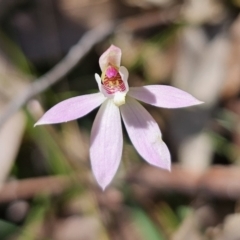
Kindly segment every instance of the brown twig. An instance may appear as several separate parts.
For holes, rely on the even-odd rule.
[[[6,202],[8,202],[19,199],[28,199],[33,197],[37,195],[37,194],[44,193],[52,195],[55,195],[60,193],[69,186],[72,181],[73,180],[64,176],[55,176],[53,177],[44,177],[22,180],[16,181],[18,180],[11,181],[2,186],[1,190],[0,191],[0,201],[1,203]]]
[[[126,180],[132,187],[139,186],[150,191],[166,193],[172,192],[176,192],[188,195],[189,196],[195,196],[199,194],[211,197],[230,199],[235,200],[240,198],[240,168],[236,167],[231,167],[215,166],[211,168],[206,172],[201,174],[190,170],[181,169],[180,167],[174,165],[171,173],[151,166],[145,166],[136,171],[130,173],[126,179]],[[31,198],[42,192],[52,195],[60,194],[68,187],[76,181],[72,178],[66,176],[58,177],[43,177],[9,182],[2,186],[0,193],[0,203],[12,201],[18,199],[26,199]],[[92,184],[90,179],[87,184]]]
[[[240,168],[236,167],[232,167],[216,166],[212,167],[204,173],[200,173],[190,170],[182,169],[175,165],[170,173],[150,166],[142,167],[138,172],[131,174],[128,178],[129,183],[136,183],[139,185],[141,185],[147,189],[156,191],[157,192],[177,192],[192,196],[200,194],[205,196],[221,198],[236,199],[240,198]]]
[[[78,63],[91,49],[94,45],[101,41],[113,32],[115,24],[107,22],[89,31],[81,38],[77,44],[73,46],[65,57],[54,67],[48,72],[38,79],[37,79],[32,83],[22,92],[17,96],[8,104],[3,112],[0,117],[0,129],[5,121],[17,111],[22,107],[32,98],[36,95],[42,92],[66,76]]]
[[[155,10],[137,15],[138,16],[132,16],[125,19],[124,20],[119,26],[117,30],[122,30],[130,32],[136,32],[145,30],[153,27],[157,27],[157,26],[171,23],[175,22],[178,18],[180,14],[181,7],[180,6],[176,6],[169,9],[164,9],[164,11]]]
[[[141,30],[145,28],[162,24],[176,20],[179,15],[179,7],[177,7],[165,12],[154,12],[146,14],[142,14],[138,16],[131,17],[124,20],[117,24],[108,22],[101,25],[89,31],[81,38],[77,44],[72,47],[66,57],[62,59],[59,63],[48,72],[36,80],[32,83],[22,92],[11,101],[10,102],[0,116],[0,127],[16,112],[22,107],[32,98],[38,94],[44,91],[57,82],[64,78],[79,62],[89,51],[93,46],[104,39],[113,32],[117,30],[122,31],[136,31]],[[144,25],[138,23],[140,22],[145,22]]]

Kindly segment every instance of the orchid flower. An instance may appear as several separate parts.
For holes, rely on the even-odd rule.
[[[179,89],[170,86],[158,85],[152,85],[140,87],[128,87],[128,71],[125,67],[120,66],[121,56],[121,49],[112,45],[100,56],[99,63],[102,73],[101,77],[97,74],[94,75],[99,89],[98,93],[84,95],[68,99],[59,103],[46,112],[40,120],[34,125],[51,124],[66,122],[82,117],[101,105],[93,124],[90,141],[90,157],[92,170],[96,180],[103,190],[109,185],[117,171],[122,156],[123,142],[121,119],[122,118],[131,141],[140,155],[144,159],[150,164],[170,171],[171,165],[170,153],[166,145],[163,141],[161,132],[157,123],[153,118],[137,100],[159,107],[170,108],[178,108],[201,104],[201,102],[189,94]]]

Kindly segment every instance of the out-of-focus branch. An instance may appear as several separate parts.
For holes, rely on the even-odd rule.
[[[32,83],[22,92],[17,96],[7,105],[5,109],[2,113],[0,117],[0,128],[9,117],[23,106],[25,105],[27,101],[34,97],[36,95],[42,92],[61,79],[67,75],[78,63],[90,50],[94,45],[101,41],[113,32],[115,24],[107,22],[89,31],[81,38],[77,44],[73,46],[65,57],[53,68],[48,72],[38,79],[37,79]]]
[[[138,192],[141,188],[142,192],[164,193],[175,192],[185,194],[189,196],[204,195],[208,197],[212,197],[230,199],[239,199],[240,195],[240,168],[236,167],[228,167],[216,166],[211,168],[206,172],[201,174],[190,170],[181,169],[179,166],[173,166],[171,173],[160,169],[149,166],[145,166],[135,171],[134,171],[127,176],[126,180],[134,190],[137,185]],[[47,193],[51,195],[60,194],[76,180],[66,176],[58,177],[44,177],[10,182],[3,185],[0,194],[0,203],[7,202],[18,199],[26,199],[31,198],[40,193]],[[85,184],[92,185],[92,180],[89,179],[85,180]],[[83,178],[79,176],[79,182],[83,181]]]
[[[131,32],[135,32],[144,30],[161,25],[168,24],[176,21],[178,18],[180,14],[181,10],[181,6],[176,6],[169,9],[164,9],[164,11],[155,10],[145,13],[140,14],[133,17],[133,16],[126,18],[122,22],[119,26],[117,30],[122,30]]]
[[[0,202],[7,202],[19,199],[28,199],[33,197],[40,193],[51,194],[49,195],[54,195],[58,194],[62,192],[69,186],[72,181],[72,179],[64,176],[57,176],[52,177],[42,177],[23,180],[17,181],[12,181],[2,186],[0,193]]]
[[[5,108],[0,116],[0,128],[9,118],[11,116],[28,102],[32,98],[38,94],[44,91],[57,82],[64,78],[79,62],[89,51],[93,46],[104,39],[113,32],[117,30],[122,31],[137,31],[151,26],[155,26],[159,24],[163,24],[170,21],[174,21],[178,17],[179,13],[179,8],[177,7],[173,9],[165,12],[155,12],[151,13],[151,18],[149,18],[149,14],[143,14],[126,19],[117,24],[110,22],[105,23],[89,31],[81,38],[77,44],[72,47],[66,57],[62,59],[59,63],[48,72],[36,80],[32,83],[22,92],[13,99]],[[139,24],[141,22],[145,22],[145,25]]]
[[[177,166],[173,166],[172,170],[170,173],[157,168],[154,168],[150,166],[146,166],[137,171],[135,171],[129,175],[128,180],[131,184],[135,183],[141,186],[146,190],[151,192],[153,190],[153,192],[176,192],[188,195],[193,196],[200,194],[207,197],[212,197],[234,199],[239,199],[240,195],[240,167],[232,167],[216,166],[212,167],[207,171],[202,173],[194,171],[181,168]]]

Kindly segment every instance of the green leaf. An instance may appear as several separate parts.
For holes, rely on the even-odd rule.
[[[150,218],[148,216],[143,210],[139,208],[134,208],[136,209],[132,210],[132,215],[133,219],[139,230],[144,239],[155,240],[165,240],[162,233],[161,234],[161,229],[157,229],[157,228]]]
[[[19,230],[19,228],[15,225],[6,221],[0,219],[0,239],[3,240],[6,238],[11,236],[11,235]]]

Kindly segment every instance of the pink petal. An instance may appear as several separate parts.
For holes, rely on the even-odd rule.
[[[134,87],[130,88],[130,90],[128,94],[132,97],[144,102],[158,107],[171,108],[178,108],[187,107],[204,103],[198,100],[188,93],[176,88],[170,86],[160,85],[151,85],[147,86],[139,87]]]
[[[116,173],[119,166],[122,154],[123,141],[120,115],[119,108],[114,104],[112,100],[107,100],[101,107],[97,115],[92,128],[91,137],[91,141],[90,154],[92,169],[95,177],[98,183],[102,187],[103,191],[111,181]]]
[[[95,79],[98,85],[99,91],[102,92],[102,87],[101,78],[96,72],[95,74]]]
[[[128,79],[129,73],[127,69],[123,66],[122,65],[119,69],[119,72],[122,79],[125,85],[126,89],[124,92],[127,93],[129,90]]]
[[[109,65],[111,65],[119,68],[120,67],[121,57],[122,54],[121,49],[113,45],[111,45],[101,56],[99,60],[99,64],[102,72],[104,72]]]
[[[101,78],[96,72],[95,75],[95,79],[98,85],[99,91],[107,98],[111,98],[112,96],[112,95],[107,93],[105,89],[102,87]]]
[[[123,83],[127,83],[128,79],[129,73],[126,67],[122,66],[119,68],[119,72],[121,76],[123,81],[125,82]]]
[[[87,114],[100,105],[106,99],[103,95],[102,93],[94,93],[96,94],[81,95],[83,96],[74,97],[63,101],[57,104],[45,113],[35,125],[52,124],[66,122],[79,118]]]
[[[138,152],[146,161],[155,166],[170,170],[170,164],[171,166],[170,158],[170,154],[168,149],[164,142],[162,141],[161,134],[160,130],[157,124],[150,114],[135,100],[129,97],[128,96],[126,103],[120,107],[121,114],[129,136],[134,146]]]

